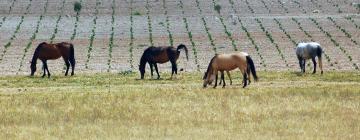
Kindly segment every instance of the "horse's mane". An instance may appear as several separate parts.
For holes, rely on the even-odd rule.
[[[211,66],[214,60],[218,55],[217,53],[211,60],[209,64],[205,75],[203,76],[205,77],[210,73],[208,72],[212,70],[212,67]]]

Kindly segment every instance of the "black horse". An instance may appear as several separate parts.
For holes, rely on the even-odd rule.
[[[171,78],[172,78],[174,73],[177,74],[177,66],[176,62],[179,57],[180,53],[180,50],[183,49],[185,50],[187,61],[188,59],[188,50],[186,46],[182,44],[181,44],[176,48],[175,48],[171,46],[164,46],[156,47],[152,46],[146,49],[145,50],[140,60],[139,70],[141,75],[141,79],[144,79],[145,69],[146,63],[149,63],[151,71],[151,76],[153,76],[153,68],[154,66],[158,77],[156,78],[160,80],[160,76],[158,70],[157,63],[161,63],[160,64],[170,61],[172,65],[172,71]]]

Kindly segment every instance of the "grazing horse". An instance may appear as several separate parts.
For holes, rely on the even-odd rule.
[[[250,85],[251,81],[250,76],[251,78],[251,73],[249,72],[251,72],[249,67],[248,66],[246,73],[247,71],[247,77],[248,75],[247,81],[248,79],[248,85]],[[228,76],[230,81],[230,85],[232,85],[232,79],[230,73],[230,71],[226,71],[227,75]],[[248,56],[248,53],[244,52],[238,52],[241,53],[246,56]],[[220,80],[219,84],[221,84],[223,80]],[[225,73],[221,72],[222,75]]]
[[[203,85],[204,89],[209,83],[210,85],[215,78],[215,83],[214,87],[215,89],[217,85],[218,75],[218,71],[222,72],[221,73],[221,80],[223,80],[223,88],[224,88],[226,84],[224,79],[224,75],[223,72],[226,71],[230,71],[239,68],[241,72],[243,75],[243,83],[244,83],[243,87],[244,89],[247,85],[247,78],[248,78],[247,74],[247,70],[250,69],[255,81],[257,81],[258,77],[257,77],[254,63],[252,59],[249,55],[245,55],[242,53],[233,53],[229,54],[223,54],[215,55],[211,60],[205,73],[203,77],[204,82]]]
[[[313,72],[313,74],[316,73],[316,62],[315,57],[318,57],[318,61],[321,72],[321,74],[323,74],[322,63],[322,55],[323,51],[319,43],[313,42],[302,43],[304,42],[297,44],[296,52],[297,58],[298,58],[300,67],[302,72],[305,73],[305,61],[309,59],[311,59],[313,63],[314,67]]]
[[[31,67],[31,76],[33,76],[36,70],[36,65],[37,59],[40,59],[43,63],[43,68],[44,72],[42,76],[43,78],[46,74],[46,70],[48,74],[48,77],[50,77],[50,73],[48,69],[47,62],[47,60],[54,60],[63,57],[64,60],[67,68],[65,74],[66,77],[68,74],[69,67],[71,64],[72,70],[71,75],[74,75],[75,61],[73,44],[65,42],[54,44],[49,44],[45,42],[39,44],[34,53],[32,59],[30,69]]]
[[[170,61],[172,65],[172,69],[171,80],[172,78],[174,73],[177,74],[177,66],[176,62],[179,57],[180,53],[180,50],[183,49],[185,50],[187,61],[188,59],[188,50],[186,46],[182,44],[181,44],[176,48],[175,48],[171,46],[166,46],[156,47],[152,46],[146,49],[145,50],[140,60],[139,70],[141,75],[141,79],[144,79],[145,69],[146,63],[149,63],[151,71],[151,76],[153,76],[153,68],[154,66],[158,77],[156,78],[160,80],[160,76],[158,70],[157,63],[161,63],[160,64]]]

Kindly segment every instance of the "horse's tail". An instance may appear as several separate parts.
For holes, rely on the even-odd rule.
[[[250,56],[246,56],[246,60],[248,65],[248,69],[249,67],[250,69],[255,81],[258,81],[258,77],[257,77],[254,63],[251,57]]]
[[[70,43],[70,51],[69,60],[71,64],[72,62],[72,65],[75,65],[75,53],[73,44]]]
[[[186,54],[186,59],[189,60],[188,55],[188,51],[187,47],[183,44],[181,44],[177,47],[177,51],[181,51],[179,50],[184,49]]]
[[[318,46],[316,51],[318,59],[319,66],[321,71],[321,75],[323,72],[322,65],[323,67],[322,62],[322,55],[323,51],[321,47],[319,46]]]

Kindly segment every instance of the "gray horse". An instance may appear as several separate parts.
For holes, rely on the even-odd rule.
[[[299,64],[302,72],[305,73],[305,61],[309,59],[311,59],[314,65],[313,74],[316,73],[316,62],[315,57],[318,57],[318,61],[321,72],[321,74],[323,74],[322,63],[322,55],[323,51],[319,43],[313,42],[300,42],[302,43],[298,43],[296,50],[296,54],[299,61]]]

